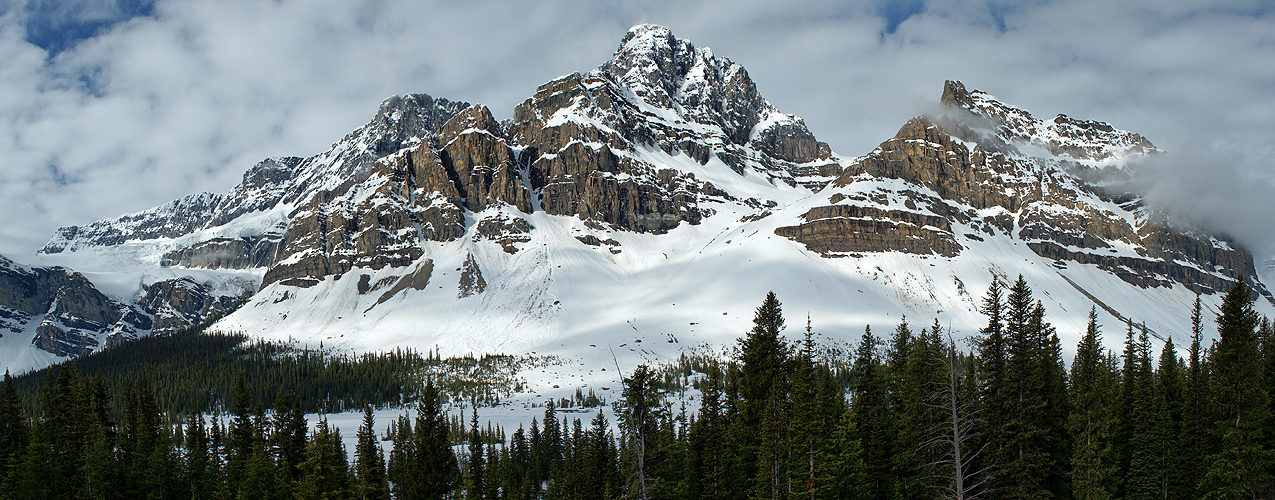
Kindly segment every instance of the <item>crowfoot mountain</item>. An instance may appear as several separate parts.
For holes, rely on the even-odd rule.
[[[614,360],[656,360],[689,349],[721,349],[748,329],[753,307],[768,290],[775,290],[791,314],[808,312],[815,329],[832,341],[849,342],[868,324],[938,321],[966,334],[982,326],[977,302],[993,278],[1027,277],[1067,345],[1075,345],[1092,304],[1108,326],[1129,318],[1182,345],[1195,295],[1214,309],[1231,283],[1243,276],[1263,297],[1264,312],[1275,302],[1256,276],[1253,257],[1233,242],[1178,222],[1143,205],[1140,194],[1119,187],[1148,157],[1165,154],[1144,137],[1101,123],[1062,116],[1043,120],[953,80],[943,84],[940,112],[911,119],[892,137],[861,158],[837,155],[796,116],[783,113],[761,95],[745,68],[654,25],[630,29],[611,59],[590,72],[567,75],[543,84],[503,121],[484,106],[417,94],[387,98],[371,121],[316,156],[267,159],[252,167],[228,194],[197,194],[142,212],[59,230],[41,251],[46,258],[113,282],[111,297],[71,270],[6,265],[0,271],[0,314],[15,370],[98,349],[121,339],[205,321],[240,305],[212,327],[262,338],[362,352],[409,346],[452,354],[493,352],[561,355],[581,365],[581,381]],[[95,296],[93,309],[55,298]]]

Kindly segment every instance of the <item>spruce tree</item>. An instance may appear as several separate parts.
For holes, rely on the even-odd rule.
[[[484,443],[479,429],[476,402],[472,412],[471,428],[467,437],[469,453],[465,475],[466,500],[482,500],[485,495],[486,485],[484,451]]]
[[[1191,314],[1192,333],[1186,370],[1183,418],[1183,447],[1195,454],[1208,454],[1206,443],[1208,443],[1207,435],[1212,423],[1208,417],[1209,392],[1208,387],[1208,374],[1204,364],[1202,341],[1203,337],[1203,320],[1200,296],[1197,294]],[[1184,498],[1199,498],[1198,483],[1204,472],[1201,460],[1197,457],[1184,460],[1182,473],[1184,480],[1182,494]]]
[[[1254,295],[1241,276],[1224,297],[1217,322],[1220,339],[1213,353],[1213,403],[1219,411],[1212,430],[1219,436],[1220,448],[1206,459],[1207,467],[1203,482],[1204,498],[1253,498],[1266,493],[1270,486],[1271,450],[1265,448],[1264,432],[1269,418],[1269,394],[1264,382],[1256,332],[1259,317],[1253,308]]]
[[[1077,348],[1072,366],[1070,387],[1072,406],[1068,421],[1069,432],[1073,438],[1071,465],[1072,469],[1072,489],[1075,500],[1107,500],[1113,498],[1115,481],[1113,477],[1117,470],[1110,441],[1112,418],[1110,412],[1111,383],[1112,378],[1105,363],[1100,328],[1097,322],[1096,307],[1090,310],[1087,328]]]
[[[723,402],[722,379],[723,375],[719,367],[711,365],[702,392],[702,403],[699,417],[691,427],[692,449],[698,452],[700,469],[695,475],[700,478],[700,483],[695,490],[696,495],[692,498],[721,498],[723,493],[727,450],[725,446],[725,434],[727,427],[727,419]]]
[[[300,478],[300,465],[303,460],[307,441],[308,424],[296,398],[286,393],[281,393],[276,397],[273,430],[270,438],[278,475],[286,496]]]
[[[355,500],[386,500],[390,499],[383,452],[376,435],[375,428],[375,418],[373,414],[371,405],[366,405],[364,409],[363,421],[357,432],[356,461],[355,471],[356,479],[354,494]]]
[[[1125,372],[1128,377],[1123,382],[1128,389],[1126,393],[1129,406],[1129,439],[1128,443],[1129,465],[1124,477],[1124,498],[1131,500],[1149,500],[1162,497],[1159,480],[1160,466],[1158,447],[1157,412],[1154,403],[1154,376],[1150,361],[1150,347],[1147,331],[1144,324],[1140,329],[1140,333],[1125,361],[1128,366]]]
[[[1063,433],[1062,429],[1054,429],[1049,420],[1048,389],[1050,373],[1042,368],[1047,367],[1048,352],[1045,348],[1048,331],[1043,322],[1043,307],[1033,301],[1031,291],[1021,274],[1006,299],[1005,341],[1006,347],[1004,390],[998,392],[997,410],[1005,412],[996,417],[1000,424],[999,438],[1002,442],[993,442],[993,456],[998,463],[999,472],[995,481],[996,496],[1003,498],[1043,498],[1051,496],[1050,488],[1051,480],[1055,475],[1055,460],[1061,458],[1050,455],[1051,432]]]
[[[230,405],[231,419],[225,447],[226,459],[226,483],[236,490],[243,484],[245,471],[253,450],[253,442],[257,433],[252,416],[250,405],[250,397],[244,375],[240,374],[236,381]]]
[[[187,418],[185,431],[183,481],[186,490],[192,500],[201,500],[210,499],[214,491],[214,480],[211,461],[210,443],[202,416],[196,413],[191,413]]]
[[[856,351],[854,374],[856,379],[851,406],[843,443],[853,444],[860,457],[843,457],[842,462],[848,464],[846,473],[862,477],[865,482],[861,485],[850,485],[851,489],[858,486],[863,498],[884,499],[892,497],[896,493],[897,480],[892,459],[895,449],[894,419],[890,412],[883,369],[876,357],[877,339],[867,327]]]
[[[662,405],[662,400],[654,386],[654,374],[647,365],[639,365],[630,377],[625,378],[622,399],[617,405],[621,428],[624,432],[625,452],[628,464],[625,473],[628,478],[625,490],[630,497],[645,500],[650,497],[651,482],[655,479],[651,473],[658,463],[657,453],[659,434],[659,409]]]
[[[980,307],[980,312],[988,317],[988,324],[980,331],[979,356],[977,382],[981,404],[981,413],[985,431],[979,447],[986,450],[974,467],[987,470],[993,479],[989,485],[989,492],[999,488],[1001,482],[998,478],[1003,474],[1005,451],[1011,436],[1006,433],[1006,422],[1010,413],[1010,381],[1007,372],[1008,349],[1004,331],[1005,309],[1004,284],[995,275]]]
[[[1185,464],[1190,459],[1182,444],[1184,439],[1183,426],[1184,381],[1179,359],[1171,337],[1164,343],[1156,373],[1155,396],[1155,405],[1157,413],[1156,435],[1160,474],[1160,498],[1183,498],[1187,489],[1183,486],[1192,479],[1184,474]]]
[[[9,372],[6,370],[3,386],[0,390],[0,483],[6,480],[10,475],[15,462],[26,447],[29,437],[29,429],[22,413],[22,403]]]
[[[301,478],[296,487],[296,498],[301,499],[330,499],[335,500],[351,498],[351,483],[346,452],[341,440],[339,430],[329,425],[326,419],[322,419],[307,444],[305,458],[301,465]]]
[[[772,490],[772,484],[761,484],[773,476],[772,472],[763,470],[758,462],[763,438],[770,438],[773,443],[773,436],[762,431],[762,426],[767,414],[782,411],[780,407],[783,403],[774,400],[788,390],[784,386],[788,347],[780,335],[785,323],[781,306],[774,292],[769,292],[760,306],[756,310],[751,331],[739,341],[741,369],[739,387],[741,399],[740,416],[743,428],[742,473],[753,480],[752,489],[756,492]]]

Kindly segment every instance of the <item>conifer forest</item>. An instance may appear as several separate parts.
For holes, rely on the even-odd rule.
[[[443,360],[406,351],[354,358],[299,354],[237,336],[194,331],[138,341],[135,351],[113,349],[22,377],[6,377],[0,392],[0,499],[608,499],[1127,499],[1275,499],[1275,425],[1270,392],[1275,389],[1275,332],[1252,308],[1256,295],[1240,280],[1228,291],[1218,314],[1205,314],[1196,300],[1189,346],[1179,346],[1132,320],[1119,325],[1098,325],[1094,310],[1072,360],[1065,360],[1058,336],[1024,278],[1011,283],[994,282],[980,302],[987,326],[960,342],[937,323],[919,328],[902,321],[886,333],[867,328],[850,353],[817,346],[810,324],[787,330],[779,299],[771,292],[756,310],[752,330],[742,335],[729,358],[702,360],[679,367],[625,366],[622,396],[610,403],[616,422],[609,422],[596,397],[580,398],[580,411],[562,412],[550,398],[541,415],[512,430],[449,417],[448,407],[466,394],[474,405],[499,399],[503,386],[429,375]],[[354,450],[345,450],[339,430],[324,420],[307,422],[307,412],[365,410]],[[401,405],[416,410],[389,422],[377,422],[372,409]],[[668,397],[677,390],[694,394],[698,404],[690,410]],[[1122,352],[1107,350],[1102,338],[1123,335]],[[1217,339],[1204,345],[1205,331],[1216,327]]]

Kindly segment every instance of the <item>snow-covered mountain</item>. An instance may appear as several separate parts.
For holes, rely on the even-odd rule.
[[[147,211],[60,230],[41,252],[53,261],[114,279],[118,307],[135,309],[158,294],[145,285],[176,280],[224,292],[248,288],[246,304],[214,325],[260,337],[364,352],[406,346],[457,354],[488,352],[556,354],[582,364],[581,375],[612,363],[672,356],[685,349],[719,349],[747,331],[754,309],[768,290],[777,291],[792,324],[807,313],[814,329],[831,340],[850,341],[868,324],[888,329],[903,318],[974,333],[983,321],[975,306],[993,278],[1025,275],[1066,344],[1075,345],[1091,305],[1096,305],[1110,332],[1128,317],[1181,344],[1196,293],[1215,309],[1221,293],[1241,274],[1263,295],[1260,306],[1268,315],[1274,301],[1257,276],[1252,256],[1232,243],[1175,222],[1143,206],[1138,195],[1118,189],[1142,158],[1163,153],[1138,134],[1064,116],[1043,120],[954,81],[944,85],[942,114],[914,118],[867,156],[837,156],[795,116],[782,113],[762,97],[743,67],[653,25],[630,29],[612,59],[589,73],[568,75],[546,83],[501,122],[485,107],[417,94],[387,99],[372,121],[313,158],[268,159],[251,168],[231,193],[194,195]],[[32,337],[54,310],[35,307],[6,349],[50,352]],[[72,341],[89,350],[102,347],[112,327],[76,329],[97,342]],[[16,310],[0,289],[0,313]],[[155,328],[135,323],[131,330],[142,335]],[[9,263],[11,274],[37,272]]]

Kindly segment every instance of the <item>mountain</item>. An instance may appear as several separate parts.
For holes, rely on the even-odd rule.
[[[205,321],[230,311],[251,293],[241,287],[213,288],[188,276],[141,283],[137,294],[127,301],[108,296],[82,274],[62,267],[23,266],[0,255],[0,359],[9,370],[19,372],[48,365],[64,358],[77,356],[151,333],[173,332]]]
[[[1275,300],[1256,276],[1253,257],[1233,242],[1182,224],[1145,206],[1139,195],[1121,188],[1133,171],[1164,152],[1137,134],[1061,115],[1046,121],[955,81],[944,84],[941,114],[914,118],[873,151],[859,158],[836,155],[795,116],[783,113],[761,96],[744,67],[675,36],[665,27],[642,25],[628,31],[612,59],[589,73],[567,75],[543,84],[504,121],[485,107],[417,94],[386,99],[373,119],[316,157],[267,159],[251,168],[229,194],[196,194],[144,212],[59,230],[41,251],[48,260],[108,269],[111,277],[140,276],[141,289],[120,286],[113,304],[154,316],[147,297],[169,297],[172,279],[236,298],[245,289],[243,305],[213,326],[259,337],[365,352],[407,346],[455,354],[491,352],[555,354],[590,369],[611,364],[615,348],[626,360],[657,359],[688,349],[717,350],[747,331],[753,309],[769,289],[777,292],[792,318],[807,312],[814,328],[831,341],[850,341],[869,323],[887,328],[903,319],[940,322],[966,334],[982,326],[977,304],[992,279],[1026,275],[1067,344],[1074,345],[1092,303],[1111,330],[1126,318],[1144,322],[1161,337],[1189,331],[1189,306],[1200,292],[1209,307],[1241,275],[1273,306]],[[76,329],[78,350],[48,350],[38,340],[28,348],[63,356],[101,347],[117,330],[136,335],[158,330],[143,323],[102,322]],[[197,323],[225,306],[204,306],[182,320]],[[49,319],[55,306],[40,306],[23,325]],[[15,276],[70,271],[10,266]],[[18,310],[0,293],[0,311]],[[34,335],[24,325],[15,345]]]

